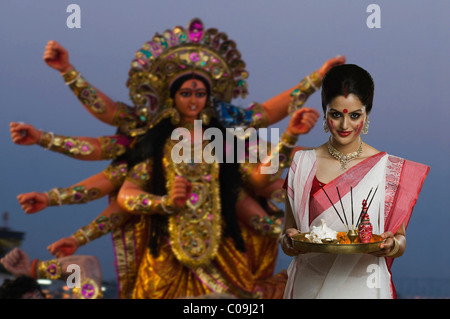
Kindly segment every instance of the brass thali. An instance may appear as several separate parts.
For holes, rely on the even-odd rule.
[[[328,243],[313,243],[308,240],[305,236],[310,233],[298,233],[291,237],[294,248],[306,252],[330,253],[333,254],[347,254],[366,253],[375,252],[380,250],[379,244],[381,244],[384,240],[378,235],[373,235],[376,241],[368,243],[364,243],[342,244],[336,242]]]

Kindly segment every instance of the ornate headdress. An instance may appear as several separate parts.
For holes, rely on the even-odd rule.
[[[169,116],[173,116],[177,113],[171,102],[169,89],[174,80],[188,73],[193,73],[203,76],[211,85],[211,95],[214,99],[228,102],[240,96],[244,98],[248,92],[246,80],[249,74],[245,69],[245,64],[242,60],[240,52],[236,48],[236,43],[228,38],[226,34],[214,28],[205,29],[201,20],[195,17],[188,25],[186,30],[178,25],[171,30],[167,30],[161,35],[157,33],[150,41],[145,43],[136,53],[135,58],[132,62],[127,83],[130,97],[134,104],[140,119],[147,128],[153,126],[163,118]]]

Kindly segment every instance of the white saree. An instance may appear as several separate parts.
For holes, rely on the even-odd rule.
[[[343,219],[344,217],[336,187],[338,187],[345,213],[346,224],[355,224],[361,210],[362,202],[373,189],[371,197],[378,186],[377,191],[368,211],[373,228],[373,234],[380,234],[388,230],[395,232],[403,222],[407,225],[415,202],[429,168],[424,165],[412,162],[381,152],[359,163],[323,187]],[[395,290],[392,284],[390,270],[392,260],[373,256],[369,254],[338,254],[307,253],[295,256],[288,269],[288,280],[283,298],[395,298]],[[316,156],[314,150],[296,152],[287,179],[287,193],[297,227],[302,232],[309,232],[312,226],[319,226],[323,218],[329,227],[338,231],[345,231],[345,227],[322,189],[311,196],[311,189],[316,170]],[[417,194],[409,197],[401,203],[397,202],[398,193],[405,162],[414,163],[414,171],[420,170],[414,190]],[[352,212],[350,187],[352,187],[353,207],[353,217]],[[396,209],[398,205],[403,205],[407,209]]]

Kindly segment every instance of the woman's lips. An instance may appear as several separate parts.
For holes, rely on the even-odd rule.
[[[338,134],[343,137],[349,136],[352,132],[350,131],[337,131]]]

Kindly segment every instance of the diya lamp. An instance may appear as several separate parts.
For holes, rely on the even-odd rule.
[[[373,229],[369,216],[367,212],[367,207],[366,202],[367,201],[363,200],[363,216],[361,222],[358,227],[358,233],[361,243],[369,243],[371,239],[372,235],[372,231]]]

